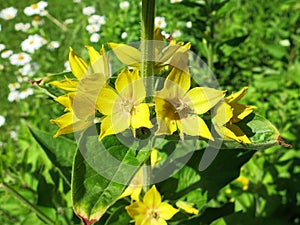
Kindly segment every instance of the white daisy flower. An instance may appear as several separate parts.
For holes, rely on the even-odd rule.
[[[28,77],[25,77],[19,76],[18,75],[17,80],[19,83],[28,82],[29,81]]]
[[[95,33],[99,31],[100,31],[100,24],[91,24],[87,25],[86,29],[90,34]]]
[[[74,3],[81,3],[81,0],[73,0]]]
[[[188,28],[192,28],[192,22],[190,21],[189,20],[186,24],[187,29]]]
[[[161,29],[165,28],[167,25],[165,19],[165,17],[155,17],[155,22],[154,20],[155,26],[156,26],[160,28]]]
[[[10,56],[9,59],[11,64],[13,65],[22,66],[30,62],[31,60],[31,56],[29,54],[22,52],[20,53],[16,53]]]
[[[0,11],[0,18],[4,19],[5,20],[10,20],[16,17],[17,11],[19,11],[15,8],[13,7],[10,7],[6,8]]]
[[[30,27],[31,27],[30,23],[16,23],[15,26],[15,30],[18,31],[27,32]]]
[[[1,43],[0,46],[0,51],[2,51],[7,47],[5,45]]]
[[[35,35],[29,35],[29,37],[22,42],[21,45],[22,50],[30,53],[34,53],[37,50],[42,47],[45,42],[45,39],[39,35],[37,34],[33,34]]]
[[[106,23],[105,17],[104,16],[96,15],[91,15],[88,19],[89,24],[98,24],[102,25]]]
[[[128,35],[127,32],[122,32],[121,37],[121,39],[126,39]]]
[[[45,9],[48,5],[48,3],[44,1],[40,1],[40,2],[33,4],[25,8],[24,11],[25,15],[30,16],[35,15],[39,15],[43,16],[44,14],[42,13],[46,10]]]
[[[67,61],[64,63],[65,71],[71,71],[71,69],[69,61]]]
[[[170,38],[171,34],[170,36],[170,33],[166,33],[165,31],[161,31],[161,33],[166,39]]]
[[[11,50],[5,50],[1,53],[1,57],[4,58],[9,58],[13,53],[13,51]]]
[[[99,41],[100,39],[100,34],[96,33],[93,33],[90,37],[90,41],[95,43]]]
[[[43,25],[45,23],[44,19],[43,19],[39,16],[34,16],[34,17],[31,23],[32,23],[33,26],[36,27]]]
[[[180,30],[175,30],[172,34],[173,39],[174,38],[177,38],[181,36],[182,34]]]
[[[121,1],[119,5],[120,9],[125,10],[127,10],[129,8],[130,4],[128,1],[123,1],[122,3]]]
[[[53,50],[59,48],[60,46],[59,42],[57,41],[52,41],[48,43],[47,47],[49,50]]]
[[[23,76],[33,76],[40,67],[38,63],[34,62],[33,63],[29,63],[25,65],[21,68],[20,67],[19,71]],[[22,79],[23,83],[25,81],[23,77]]]
[[[8,96],[8,100],[9,102],[13,102],[19,100],[19,92],[17,91],[11,91]]]
[[[5,123],[6,120],[4,116],[0,115],[0,127],[2,127]]]
[[[16,140],[18,140],[18,135],[17,131],[10,131],[10,135],[11,139]]]
[[[16,82],[14,83],[12,83],[8,84],[8,87],[10,91],[14,91],[20,88],[20,84]]]
[[[32,88],[28,88],[24,90],[19,93],[19,97],[20,99],[24,99],[28,97],[29,96],[34,94],[34,92]]]
[[[92,6],[87,6],[89,7],[84,7],[82,11],[84,15],[88,15],[89,16],[95,13],[96,11],[94,7]]]

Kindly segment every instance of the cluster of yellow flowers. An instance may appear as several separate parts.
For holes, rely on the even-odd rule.
[[[211,140],[215,140],[201,115],[211,112],[211,122],[218,134],[223,138],[237,141],[241,143],[252,143],[237,123],[252,112],[255,107],[243,105],[237,102],[246,94],[247,86],[240,91],[225,98],[226,91],[206,87],[191,87],[191,77],[188,66],[187,53],[191,47],[190,42],[186,44],[172,40],[166,48],[161,44],[154,44],[154,56],[155,61],[154,70],[159,73],[167,72],[162,89],[154,90],[151,102],[146,102],[146,89],[144,80],[140,74],[141,51],[129,45],[112,43],[108,44],[120,61],[126,65],[118,74],[114,83],[110,82],[110,72],[108,59],[103,45],[99,53],[92,46],[87,46],[90,61],[90,65],[70,48],[69,61],[74,78],[67,77],[63,80],[50,82],[50,84],[67,92],[65,95],[60,96],[54,99],[65,107],[65,114],[58,118],[50,121],[57,124],[60,128],[53,137],[85,129],[93,123],[97,112],[100,117],[100,129],[99,140],[109,135],[121,133],[130,127],[134,136],[136,136],[136,130],[140,128],[150,129],[155,127],[155,135],[171,135],[178,131],[179,138],[184,139],[184,135],[197,136]],[[154,30],[156,39],[160,42],[163,38],[158,30]],[[156,126],[151,122],[153,113],[150,112],[155,112]]]
[[[181,42],[171,41],[165,48],[160,30],[155,29],[155,40],[160,42],[154,45],[153,54],[154,76],[164,79],[159,85],[155,85],[153,93],[149,98],[147,90],[147,83],[145,77],[141,77],[141,69],[142,56],[139,50],[131,46],[123,44],[109,43],[108,45],[120,61],[125,65],[123,69],[115,74],[111,75],[109,60],[103,45],[99,52],[90,46],[86,46],[90,61],[89,63],[79,56],[70,47],[69,61],[74,78],[67,77],[63,80],[57,80],[48,83],[66,92],[64,95],[55,98],[56,101],[65,107],[65,113],[58,118],[50,121],[60,126],[54,137],[83,130],[95,123],[100,123],[99,141],[107,136],[123,132],[130,128],[134,137],[136,138],[138,129],[152,129],[155,136],[179,134],[180,140],[184,140],[185,135],[199,137],[212,141],[217,138],[212,135],[209,125],[217,132],[219,137],[243,143],[251,143],[250,139],[239,126],[239,122],[253,112],[254,106],[248,106],[238,103],[247,91],[247,87],[226,97],[226,91],[219,90],[208,87],[193,86],[188,61],[188,52],[191,47],[190,43],[185,44]],[[135,220],[136,224],[158,224],[163,225],[181,209],[187,213],[198,214],[198,210],[193,207],[190,203],[182,201],[175,202],[178,209],[163,201],[154,184],[141,200],[143,176],[141,169],[135,176],[130,184],[119,199],[130,195],[133,203],[125,208],[129,215]],[[204,117],[208,112],[210,112],[210,117]]]

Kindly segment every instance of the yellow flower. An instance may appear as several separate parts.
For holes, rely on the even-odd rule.
[[[162,198],[160,194],[157,190],[154,184],[151,189],[147,192],[143,198],[143,201],[135,202],[130,205],[126,207],[126,209],[128,213],[135,221],[135,225],[167,225],[166,219],[167,220],[168,220],[172,218],[179,210],[174,208],[169,204],[165,202],[162,202]]]
[[[119,133],[130,127],[131,128],[135,137],[135,129],[142,127],[151,128],[150,115],[149,108],[147,104],[143,102],[146,96],[146,91],[142,80],[139,75],[139,71],[135,69],[131,72],[126,68],[121,71],[116,80],[115,85],[116,90],[112,88],[108,87],[103,88],[100,93],[97,101],[96,108],[105,116],[102,121],[101,126],[101,131],[99,137],[100,141],[104,137],[108,135],[115,134]]]
[[[143,169],[141,168],[135,175],[133,179],[131,181],[129,185],[121,195],[118,199],[120,199],[124,198],[128,196],[130,196],[132,200],[137,201],[139,201],[139,197],[143,187]]]
[[[82,130],[89,126],[92,122],[92,121],[87,118],[90,114],[85,111],[84,114],[77,112],[77,116],[74,112],[72,108],[75,95],[75,92],[74,92],[58,97],[54,100],[66,107],[65,111],[67,112],[55,120],[50,120],[51,123],[55,123],[59,128],[59,129],[54,136],[55,138],[62,134],[66,134]],[[93,110],[93,105],[88,101],[84,100],[83,103],[86,107],[84,109],[91,113],[91,109]],[[77,95],[76,100],[80,99],[79,95],[78,97]],[[81,117],[84,115],[85,119]],[[93,112],[92,110],[92,115],[94,112],[94,110]]]
[[[182,66],[176,64],[183,62],[178,62],[182,55],[183,54],[188,52],[191,46],[191,43],[184,44],[183,42],[177,42],[174,40],[170,41],[169,45],[165,47],[163,41],[163,36],[162,36],[159,28],[155,28],[154,33],[154,41],[151,41],[154,50],[153,55],[150,60],[155,61],[155,65],[158,67],[168,64],[176,65],[178,67],[182,68]],[[128,65],[135,67],[139,67],[142,60],[141,52],[137,48],[124,44],[119,44],[111,42],[107,44],[113,51],[117,57],[123,64]],[[187,58],[189,57],[184,57]]]
[[[158,130],[156,131],[156,135],[161,135],[165,134],[170,135],[178,130],[182,140],[185,134],[193,136],[198,136],[209,139],[213,139],[207,126],[203,119],[198,116],[198,114],[204,114],[219,102],[224,96],[224,92],[214,89],[206,87],[197,87],[189,90],[191,84],[190,75],[187,73],[174,67],[166,79],[163,89],[155,93],[155,108],[158,126]]]
[[[92,123],[95,113],[95,106],[97,97],[102,87],[106,84],[109,74],[107,61],[103,46],[100,53],[90,46],[87,46],[91,65],[90,67],[80,56],[76,55],[72,48],[70,48],[69,59],[72,72],[75,78],[71,78],[65,77],[66,80],[49,82],[50,84],[70,93],[55,98],[56,101],[66,107],[65,111],[66,113],[54,120],[49,121],[52,123],[56,123],[60,128],[54,136],[55,138],[62,134],[66,134],[85,129]]]
[[[94,48],[90,46],[85,46],[87,47],[90,60],[90,65],[82,58],[76,54],[72,48],[70,48],[69,57],[69,61],[72,73],[76,78],[71,78],[65,77],[65,80],[59,81],[53,81],[48,83],[60,89],[71,92],[77,91],[78,84],[82,79],[87,77],[84,75],[103,77],[108,80],[109,76],[109,70],[108,63],[105,51],[103,45],[99,53]],[[93,85],[99,88],[99,84]]]
[[[225,101],[218,104],[215,109],[212,120],[216,130],[223,138],[228,139],[232,139],[237,141],[241,143],[252,143],[247,136],[236,123],[243,119],[251,113],[257,107],[253,106],[248,106],[238,103],[238,102],[245,94],[249,87],[244,87],[239,92],[231,94],[231,95],[225,98]]]
[[[184,201],[183,201],[179,200],[181,201],[176,202],[176,206],[180,209],[184,210],[187,213],[191,214],[195,214],[195,215],[199,214],[199,210],[193,207],[193,203],[188,202]]]
[[[250,181],[249,180],[249,179],[243,176],[240,176],[235,180],[242,184],[242,190],[246,191],[247,189],[248,191]]]

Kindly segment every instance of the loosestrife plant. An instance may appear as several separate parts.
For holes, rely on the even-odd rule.
[[[40,82],[40,86],[50,90],[55,101],[65,108],[64,113],[50,122],[57,124],[58,130],[54,136],[56,142],[65,142],[61,135],[74,133],[78,147],[74,156],[71,182],[73,210],[84,224],[93,224],[100,220],[100,224],[128,224],[133,222],[137,225],[194,224],[204,223],[210,216],[207,208],[212,207],[211,202],[216,197],[219,190],[238,177],[240,167],[248,161],[256,150],[267,148],[278,143],[279,133],[269,121],[254,113],[255,106],[249,106],[239,103],[249,88],[245,87],[233,93],[197,82],[197,78],[204,76],[201,70],[193,69],[190,43],[177,42],[162,35],[159,28],[154,28],[154,0],[144,0],[142,6],[142,41],[132,45],[113,43],[105,43],[97,49],[86,45],[89,58],[87,62],[70,47],[69,60],[71,72],[47,76]],[[218,210],[220,217],[234,212],[234,209]],[[223,206],[219,201],[218,206]]]

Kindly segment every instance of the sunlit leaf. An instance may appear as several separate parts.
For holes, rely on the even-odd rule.
[[[90,224],[99,220],[105,213],[110,206],[115,203],[135,173],[144,161],[149,155],[151,149],[143,149],[135,142],[129,147],[124,145],[114,136],[106,136],[102,141],[98,141],[98,136],[83,136],[80,141],[79,148],[76,153],[73,166],[72,183],[72,193],[73,205],[75,212],[82,220],[86,224]]]

